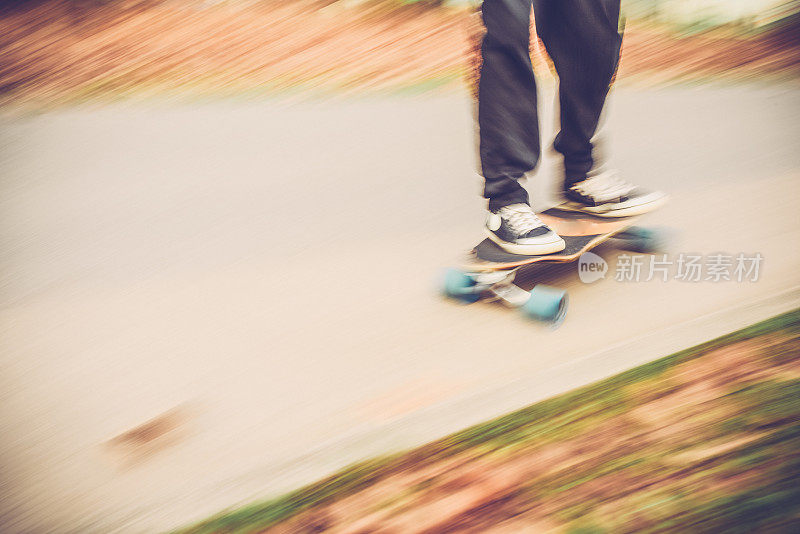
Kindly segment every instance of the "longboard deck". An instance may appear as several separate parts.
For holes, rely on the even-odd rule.
[[[540,218],[565,240],[565,249],[556,253],[531,256],[508,253],[488,238],[477,245],[473,250],[469,268],[474,270],[485,271],[505,270],[539,262],[567,262],[577,260],[581,255],[635,224],[639,216],[614,219],[605,219],[583,214],[563,211],[556,208],[551,208],[539,214]]]

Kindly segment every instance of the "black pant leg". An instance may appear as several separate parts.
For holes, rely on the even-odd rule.
[[[489,199],[489,209],[496,209],[505,205],[528,201],[528,193],[517,180],[536,166],[540,153],[540,143],[538,125],[536,87],[529,53],[531,0],[483,0],[482,17],[486,30],[481,47],[482,64],[480,70],[478,93],[478,119],[480,134],[480,155],[482,172],[485,179],[484,196]]]
[[[618,64],[622,38],[619,32],[620,0],[533,0],[535,21],[537,32],[554,64],[559,78],[559,93],[561,130],[555,141],[554,148],[564,156],[565,182],[567,186],[584,179],[593,166],[591,139],[595,134],[603,107]]]

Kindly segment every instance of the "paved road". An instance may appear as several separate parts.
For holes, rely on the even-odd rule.
[[[800,91],[795,87],[731,87],[619,90],[607,119],[617,166],[632,180],[668,189],[674,200],[649,220],[676,230],[667,253],[761,253],[765,259],[758,283],[603,282],[582,286],[573,266],[548,272],[543,281],[571,289],[571,313],[562,328],[552,332],[494,304],[466,307],[436,298],[431,277],[477,240],[483,215],[474,160],[471,107],[464,96],[404,97],[298,103],[277,101],[139,105],[73,109],[34,116],[3,117],[0,132],[0,298],[0,455],[3,459],[0,520],[8,532],[148,532],[180,525],[242,501],[291,488],[360,457],[427,440],[474,421],[702,339],[796,304],[800,281],[800,151]],[[553,167],[548,160],[529,184],[538,205],[549,204]],[[122,433],[164,413],[170,414],[150,435],[126,436]],[[509,388],[516,383],[513,398],[474,395]],[[528,377],[549,377],[547,385],[520,387]],[[599,251],[613,267],[617,253],[607,247]],[[483,398],[468,411],[460,400]]]

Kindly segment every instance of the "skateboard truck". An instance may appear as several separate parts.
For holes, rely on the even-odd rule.
[[[561,324],[567,311],[568,299],[566,291],[541,284],[536,285],[531,291],[527,291],[513,283],[517,268],[484,272],[472,272],[455,269],[448,269],[444,274],[443,292],[446,296],[469,303],[475,302],[487,294],[491,295],[491,300],[498,300],[511,307],[520,308],[523,313],[531,318],[555,325]]]

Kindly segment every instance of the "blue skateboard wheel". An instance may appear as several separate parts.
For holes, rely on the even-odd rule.
[[[563,321],[565,315],[567,310],[568,298],[566,291],[556,288],[540,284],[535,286],[530,293],[530,297],[526,303],[522,306],[522,311],[530,318],[556,325]]]
[[[653,253],[663,248],[663,234],[656,229],[633,226],[617,236],[625,241],[625,248],[634,252],[643,253]]]
[[[466,302],[476,302],[481,297],[475,289],[476,282],[473,278],[463,271],[456,269],[450,268],[443,273],[442,292],[446,296]]]

